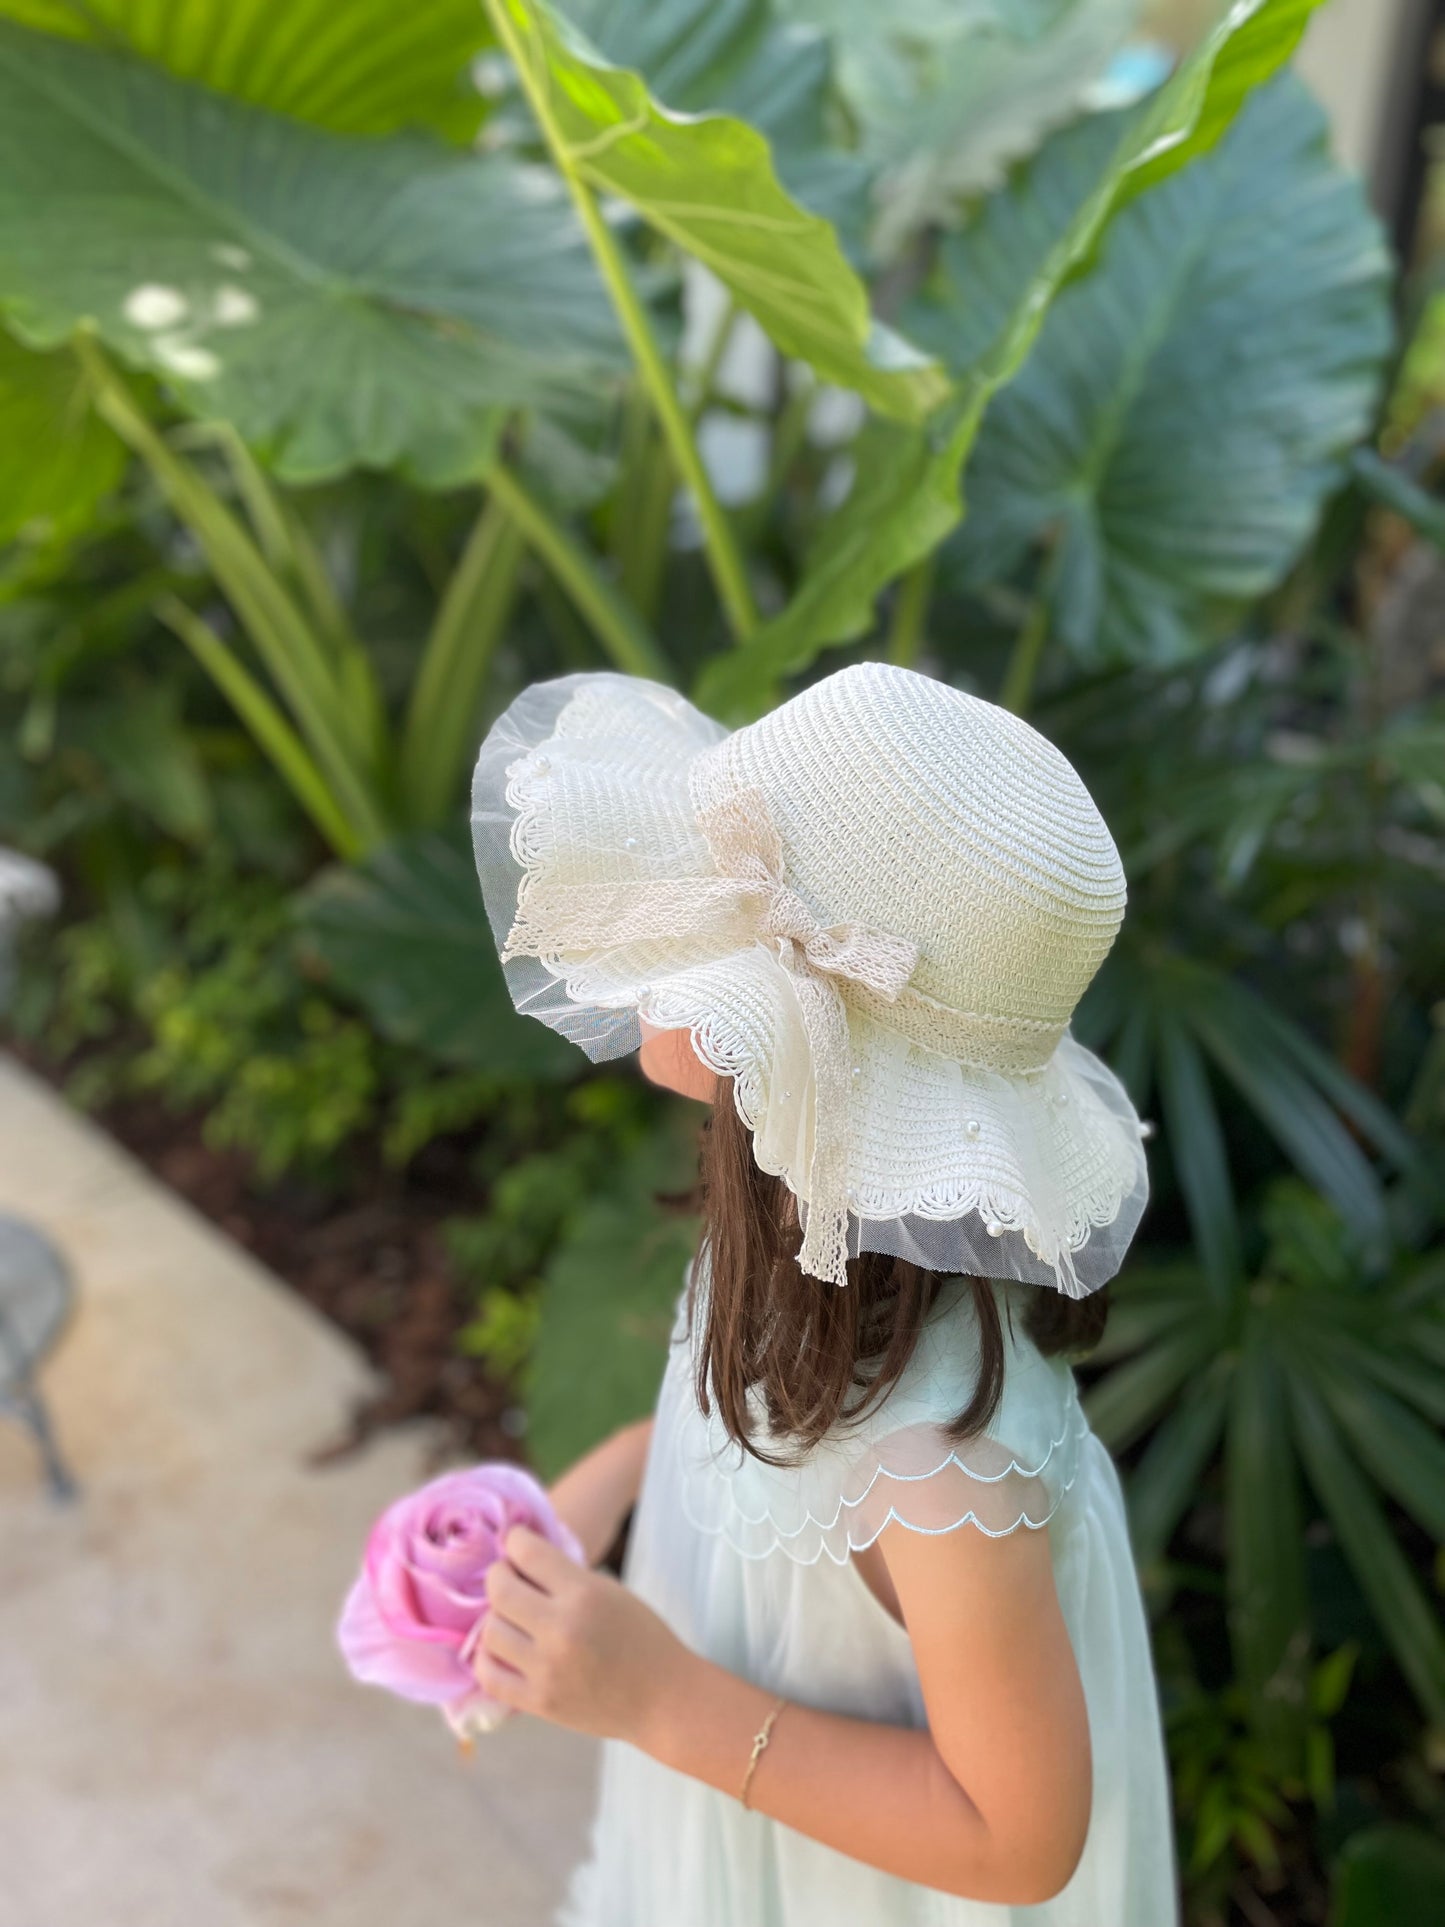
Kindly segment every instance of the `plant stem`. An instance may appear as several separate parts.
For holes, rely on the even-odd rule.
[[[230,703],[259,747],[274,766],[334,853],[344,861],[354,860],[362,851],[361,841],[344,816],[302,741],[270,697],[211,626],[174,596],[167,594],[156,605],[157,616],[191,651]]]
[[[643,471],[635,508],[636,530],[622,584],[631,602],[648,622],[656,620],[669,550],[674,490],[673,464],[666,443],[654,434],[649,441],[650,460]]]
[[[511,58],[553,160],[565,180],[670,449],[677,472],[695,498],[709,565],[736,641],[745,641],[758,626],[758,616],[742,559],[731,528],[714,493],[687,418],[618,244],[600,211],[591,188],[557,124],[504,0],[486,0],[487,11],[501,44]]]
[[[516,523],[493,495],[486,500],[443,594],[408,701],[398,760],[399,793],[408,821],[424,826],[439,822],[450,807],[461,768],[471,746],[470,734],[490,663],[514,605],[524,544]]]
[[[622,404],[617,482],[608,513],[608,538],[610,552],[621,582],[630,594],[636,540],[636,520],[633,510],[640,488],[644,486],[656,439],[649,397],[638,382],[630,383]]]
[[[656,427],[650,400],[640,383],[631,385],[624,409],[619,477],[611,506],[609,539],[621,593],[649,625],[655,620],[668,552],[674,481],[670,454]]]
[[[328,652],[335,692],[347,711],[346,728],[356,756],[369,767],[384,768],[389,750],[386,708],[370,657],[358,639],[301,518],[277,492],[232,424],[219,422],[209,429],[224,453],[264,557],[282,583],[299,599],[301,611]]]
[[[268,557],[277,568],[290,571],[324,639],[339,639],[346,650],[359,649],[344,608],[304,525],[294,511],[279,497],[237,431],[229,424],[216,425],[241,496]]]
[[[494,500],[514,522],[530,548],[544,561],[618,667],[625,671],[662,680],[669,680],[670,668],[660,648],[637,615],[598,568],[593,556],[524,486],[515,473],[498,462],[486,478]]]
[[[126,385],[93,341],[81,334],[73,345],[90,381],[99,413],[146,463],[177,516],[197,538],[218,581],[252,643],[287,702],[340,810],[363,848],[385,841],[390,829],[372,772],[359,764],[346,729],[350,711],[346,693],[337,687],[327,649],[236,518],[195,469],[175,454],[139,408]]]
[[[933,583],[935,556],[930,553],[905,573],[898,588],[888,640],[887,657],[895,665],[911,667],[915,664],[926,633],[926,620]]]
[[[998,700],[1001,706],[1020,716],[1025,716],[1032,697],[1035,676],[1050,627],[1050,603],[1045,587],[1040,589],[1016,638]]]

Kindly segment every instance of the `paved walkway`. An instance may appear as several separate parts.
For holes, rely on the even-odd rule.
[[[590,1746],[532,1721],[516,1720],[462,1761],[437,1717],[351,1684],[332,1648],[332,1625],[370,1520],[386,1501],[425,1476],[422,1435],[393,1433],[336,1467],[308,1469],[307,1454],[338,1434],[367,1370],[348,1342],[12,1060],[0,1056],[0,1209],[28,1217],[65,1249],[80,1283],[80,1309],[43,1378],[65,1453],[84,1490],[77,1505],[55,1509],[41,1492],[27,1438],[0,1422],[0,1927],[543,1927],[581,1842],[595,1764]]]

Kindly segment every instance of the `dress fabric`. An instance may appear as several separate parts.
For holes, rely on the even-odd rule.
[[[1067,1888],[1043,1905],[1014,1907],[961,1899],[882,1873],[787,1828],[620,1742],[606,1743],[589,1857],[575,1874],[556,1927],[1175,1927],[1178,1908],[1167,1775],[1150,1649],[1116,1469],[1083,1417],[1068,1364],[1041,1356],[1022,1329],[1028,1285],[995,1283],[1008,1342],[1004,1399],[984,1436],[955,1451],[936,1429],[963,1409],[977,1375],[977,1321],[968,1287],[953,1280],[940,1291],[906,1372],[862,1424],[822,1443],[801,1467],[777,1469],[743,1458],[696,1405],[684,1310],[680,1305],[623,1577],[693,1649],[772,1692],[819,1709],[895,1724],[927,1724],[908,1635],[875,1598],[849,1558],[892,1518],[917,1531],[1047,1529],[1057,1588],[1085,1691],[1093,1754],[1093,1810],[1083,1857]]]

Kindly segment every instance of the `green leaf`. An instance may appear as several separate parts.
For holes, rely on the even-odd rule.
[[[712,271],[756,318],[782,352],[807,362],[823,377],[859,393],[883,414],[917,420],[947,392],[947,380],[938,366],[872,320],[865,286],[847,263],[831,225],[793,201],[779,182],[767,140],[756,128],[720,113],[684,118],[662,109],[638,74],[610,65],[543,0],[492,0],[548,122],[548,140],[564,166],[592,189],[627,200],[647,222]]]
[[[529,1456],[544,1476],[552,1476],[622,1423],[645,1416],[655,1405],[677,1303],[697,1240],[696,1218],[658,1206],[657,1197],[686,1190],[696,1173],[697,1108],[673,1106],[601,1192],[581,1204],[545,1270],[539,1338],[524,1380]]]
[[[1314,1670],[1310,1690],[1311,1710],[1330,1719],[1342,1709],[1346,1699],[1359,1655],[1359,1647],[1352,1642],[1340,1647],[1320,1662]]]
[[[1026,166],[1017,169],[1006,186],[984,199],[970,222],[942,238],[932,274],[904,310],[904,325],[917,340],[955,370],[966,371],[990,351],[1070,230],[1117,170],[1118,157],[1136,134],[1141,110],[1090,115],[1051,137]],[[1066,273],[1087,259],[1081,251]]]
[[[708,660],[698,679],[694,698],[707,712],[722,716],[756,714],[769,705],[778,679],[807,666],[822,645],[850,640],[871,625],[875,598],[884,583],[933,551],[957,523],[960,509],[957,475],[975,426],[975,410],[957,404],[940,410],[925,426],[910,429],[888,422],[868,422],[852,453],[856,477],[847,500],[828,521],[791,602],[781,616],[763,626],[745,647]]]
[[[1328,158],[1324,116],[1296,83],[1283,79],[1250,104],[1216,151],[1130,207],[1113,223],[1094,273],[1059,296],[1022,375],[993,405],[976,441],[968,482],[973,509],[952,559],[961,580],[975,588],[1009,575],[1036,541],[1053,545],[1053,632],[1086,660],[1176,660],[1201,646],[1226,610],[1275,586],[1311,534],[1325,497],[1342,476],[1338,457],[1369,425],[1390,340],[1388,251],[1358,183]],[[947,259],[963,304],[988,267],[978,254],[1000,245],[1000,216],[963,236]],[[1088,129],[1061,138],[1068,151],[1097,139]],[[1035,245],[1026,231],[1012,244],[1025,254]]]
[[[497,156],[460,155],[418,136],[381,141],[337,137],[219,97],[134,62],[0,24],[0,312],[30,346],[54,346],[84,324],[132,364],[160,375],[190,413],[227,419],[288,479],[308,482],[357,465],[404,468],[428,483],[453,482],[477,474],[489,456],[502,408],[621,363],[620,338],[560,184]]]
[[[1281,1045],[1279,1033],[1284,1021],[1276,1011],[1261,1020],[1262,1001],[1252,992],[1220,976],[1189,1001],[1186,1018],[1199,1041],[1304,1175],[1332,1201],[1363,1244],[1382,1248],[1388,1234],[1384,1193],[1377,1175],[1314,1078],[1299,1068],[1299,1053]]]
[[[1432,1720],[1445,1723],[1445,1640],[1436,1611],[1425,1596],[1375,1496],[1340,1439],[1338,1431],[1316,1392],[1295,1375],[1288,1384],[1300,1453],[1311,1484],[1331,1520],[1356,1579],[1417,1698]]]
[[[477,717],[490,666],[515,604],[524,545],[516,524],[493,499],[488,499],[447,582],[412,682],[398,754],[398,786],[409,821],[420,827],[440,823],[455,803],[463,769],[478,740]]]
[[[1445,1446],[1438,1434],[1387,1392],[1369,1382],[1365,1359],[1340,1361],[1337,1354],[1332,1358],[1308,1357],[1308,1375],[1345,1436],[1349,1440],[1361,1465],[1439,1543],[1445,1544]],[[1357,1347],[1362,1354],[1371,1349],[1366,1342]]]
[[[1115,1367],[1092,1385],[1083,1402],[1093,1430],[1113,1452],[1123,1449],[1150,1426],[1177,1392],[1214,1355],[1216,1344],[1212,1324],[1201,1317],[1176,1328],[1121,1365]]]
[[[1445,1843],[1421,1829],[1397,1825],[1380,1825],[1351,1836],[1341,1850],[1335,1867],[1330,1918],[1333,1927],[1421,1927],[1438,1917],[1441,1897],[1445,1892]]]
[[[1051,138],[1005,188],[987,199],[964,231],[943,240],[937,270],[923,294],[904,310],[909,332],[957,368],[985,352],[1075,225],[1102,195],[1112,215],[1211,149],[1229,129],[1251,90],[1266,83],[1289,58],[1311,14],[1324,0],[1247,0],[1220,10],[1218,20],[1166,84],[1131,109],[1085,117]],[[1108,223],[1101,221],[1068,266],[1071,277],[1093,265],[1092,247]]]
[[[1159,1424],[1128,1480],[1127,1491],[1131,1538],[1139,1565],[1146,1568],[1163,1557],[1176,1525],[1198,1495],[1199,1481],[1220,1440],[1228,1407],[1232,1367],[1228,1358],[1218,1358],[1186,1387],[1175,1406]]]
[[[890,254],[906,236],[928,222],[951,225],[961,196],[996,186],[1005,165],[1035,148],[1045,131],[1070,116],[1135,25],[1139,0],[990,0],[988,5],[881,7],[873,0],[789,0],[790,12],[825,27],[834,41],[844,95],[859,124],[865,149],[882,170],[877,242]]]
[[[1103,1337],[1090,1353],[1091,1363],[1107,1364],[1127,1356],[1178,1327],[1197,1320],[1201,1304],[1200,1279],[1196,1267],[1186,1263],[1160,1265],[1157,1269],[1132,1260],[1111,1297],[1110,1313]]]
[[[351,848],[328,830],[334,846],[349,854],[384,840],[389,806],[378,766],[377,701],[360,699],[365,688],[374,691],[373,668],[358,642],[319,632],[214,488],[159,433],[92,340],[80,338],[76,346],[102,415],[144,460],[174,510],[198,541],[255,649],[284,696],[320,772]],[[266,714],[264,696],[201,621],[183,609],[171,623],[195,651],[283,770],[294,763],[285,735]],[[324,822],[308,799],[313,817]]]
[[[1387,462],[1371,448],[1364,447],[1354,450],[1352,466],[1355,479],[1374,500],[1402,518],[1437,549],[1445,552],[1445,503],[1422,488],[1402,467]]]
[[[124,698],[80,710],[67,729],[67,738],[94,757],[105,769],[118,794],[143,813],[165,834],[192,845],[201,844],[213,827],[212,798],[194,736],[183,719],[181,689],[176,683],[160,683],[128,691]]]
[[[1287,1729],[1299,1722],[1305,1712],[1309,1630],[1298,1477],[1282,1376],[1265,1321],[1252,1319],[1233,1377],[1225,1456],[1230,1624],[1236,1670],[1257,1723],[1264,1731]]]
[[[1237,1208],[1222,1127],[1203,1057],[1182,1013],[1161,1010],[1156,1019],[1158,1056],[1157,1078],[1171,1161],[1185,1202],[1202,1268],[1217,1300],[1224,1301],[1241,1279],[1243,1266]]]
[[[1408,1334],[1388,1334],[1379,1343],[1363,1347],[1356,1363],[1380,1384],[1421,1412],[1436,1428],[1445,1429],[1445,1373],[1426,1356],[1418,1355],[1410,1344]]]
[[[271,697],[219,634],[206,621],[173,596],[162,597],[156,610],[160,620],[185,643],[234,709],[238,717],[336,855],[347,860],[359,855],[366,839],[350,821],[303,742]]]
[[[1186,65],[1186,94],[1169,118],[1171,124],[1161,126],[1148,103],[1145,110],[1158,131],[1125,186],[1125,201],[1145,192],[1214,147],[1230,127],[1250,94],[1270,80],[1291,58],[1321,0],[1235,0],[1219,9],[1215,24]]]
[[[427,0],[427,5],[401,9],[388,0],[202,0],[146,5],[137,0],[0,0],[0,14],[24,26],[110,48],[125,47],[180,79],[193,81],[238,99],[345,133],[380,135],[405,126],[427,126],[462,141],[474,134],[483,105],[467,71],[473,58],[490,40],[479,0]]]
[[[432,832],[390,843],[361,866],[325,872],[301,897],[297,911],[306,937],[339,983],[364,1005],[382,1032],[394,1041],[428,1051],[442,1062],[485,1069],[500,1078],[564,1078],[581,1068],[577,1052],[544,1026],[516,1013],[504,983],[466,835]]]
[[[884,586],[930,552],[964,512],[958,477],[991,399],[1018,375],[1062,286],[1090,256],[1117,209],[1132,198],[1143,169],[1152,181],[1190,158],[1204,143],[1201,126],[1217,129],[1237,112],[1245,87],[1273,71],[1287,39],[1310,9],[1302,0],[1239,0],[1164,86],[1133,114],[1105,123],[1114,138],[1081,199],[1070,198],[1060,220],[1027,221],[1026,243],[1014,253],[986,324],[971,337],[956,395],[911,431],[896,430],[860,445],[854,489],[824,528],[791,605],[757,632],[746,648],[711,662],[698,684],[697,700],[717,713],[747,713],[763,707],[779,678],[806,669],[821,648],[851,641],[871,628],[875,599]],[[1008,224],[1011,199],[1029,194],[1026,180],[994,198],[1004,211],[991,217]]]
[[[1294,1065],[1343,1115],[1401,1171],[1411,1171],[1426,1165],[1414,1137],[1389,1109],[1281,1009],[1237,984],[1221,984],[1232,1014],[1230,1022],[1248,1051],[1273,1049]],[[1445,742],[1437,733],[1434,746],[1437,756],[1445,749]]]
[[[766,136],[780,181],[806,208],[850,229],[860,224],[870,169],[858,156],[841,150],[834,140],[833,54],[825,36],[779,17],[769,0],[635,0],[569,0],[564,12],[606,60],[643,77],[657,102],[676,113],[722,113],[744,121]]]
[[[63,539],[83,529],[100,503],[118,484],[127,460],[122,442],[92,412],[83,374],[70,354],[37,355],[0,334],[0,449],[5,452],[0,474],[0,545],[19,537],[36,540]]]

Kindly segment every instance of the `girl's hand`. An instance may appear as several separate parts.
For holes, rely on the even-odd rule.
[[[473,1662],[476,1679],[485,1693],[508,1706],[595,1736],[644,1744],[667,1704],[675,1705],[694,1657],[648,1606],[608,1575],[583,1569],[529,1527],[515,1527],[505,1540],[505,1557],[490,1568],[487,1579],[489,1612]]]

